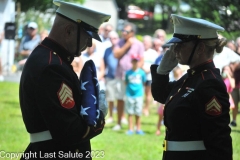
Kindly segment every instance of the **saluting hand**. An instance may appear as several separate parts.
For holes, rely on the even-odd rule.
[[[170,47],[165,53],[160,63],[160,64],[157,69],[157,73],[160,74],[168,74],[173,68],[177,66],[178,62],[175,56],[174,50],[175,46],[176,45],[171,45]]]

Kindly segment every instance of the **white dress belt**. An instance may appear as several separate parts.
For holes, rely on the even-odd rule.
[[[193,151],[202,150],[206,150],[205,145],[204,147],[204,142],[202,141],[169,141],[165,140],[163,145],[164,151]]]
[[[48,131],[44,131],[35,133],[30,133],[30,142],[33,143],[42,141],[51,140],[52,138],[51,134],[49,130],[46,130]]]

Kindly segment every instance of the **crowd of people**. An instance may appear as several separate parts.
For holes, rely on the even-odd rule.
[[[149,116],[150,112],[150,107],[153,105],[157,105],[156,113],[159,115],[159,119],[157,123],[156,135],[161,135],[160,128],[162,123],[164,104],[158,103],[153,100],[151,93],[151,79],[150,66],[153,64],[159,64],[165,52],[170,46],[166,44],[167,40],[165,31],[161,29],[157,29],[152,35],[144,35],[141,42],[135,38],[136,30],[136,26],[132,23],[126,23],[120,34],[114,29],[113,25],[108,23],[101,26],[99,34],[103,43],[93,40],[92,47],[86,49],[81,56],[75,58],[72,63],[74,70],[79,77],[81,69],[87,60],[92,59],[96,66],[100,88],[106,90],[106,96],[109,107],[109,114],[106,123],[113,123],[117,124],[111,129],[117,131],[122,129],[122,124],[128,124],[129,126],[127,134],[132,134],[136,128],[136,134],[145,134],[140,128],[140,118],[142,114],[145,116]],[[232,126],[236,126],[236,118],[238,111],[237,105],[239,101],[239,83],[237,74],[234,74],[234,65],[236,69],[240,58],[237,51],[237,46],[234,42],[235,50],[228,43],[221,54],[215,53],[214,62],[216,61],[216,66],[221,70],[225,67],[229,66],[229,69],[224,69],[223,78],[225,79],[231,78],[231,83],[226,84],[233,89],[228,90],[230,95],[231,107],[233,114],[233,119],[230,125]],[[178,64],[170,74],[170,81],[178,80],[187,71],[188,66]],[[137,58],[138,70],[142,70],[145,74],[145,78],[136,75],[131,77],[131,81],[129,81],[129,78],[126,73],[132,71],[136,71],[132,67],[134,66],[132,57],[136,57],[137,54]],[[142,99],[137,101],[131,100],[127,97],[135,98],[140,96]],[[112,113],[116,110],[117,112],[117,118],[115,121]],[[135,128],[133,124],[132,115],[136,116]],[[224,77],[225,71],[230,72],[227,77]],[[138,83],[144,85],[141,87],[135,87]],[[137,96],[135,93],[130,94],[131,91],[139,93]],[[129,93],[129,88],[133,88],[132,89]],[[226,56],[229,57],[226,61]],[[143,103],[136,103],[140,101]],[[132,84],[128,82],[133,82]],[[230,86],[230,84],[235,84]],[[141,94],[143,89],[143,94]]]
[[[129,124],[128,134],[133,132],[131,116],[136,114],[139,118],[142,114],[149,117],[150,112],[150,108],[153,104],[157,106],[157,112],[159,116],[159,119],[157,123],[156,135],[160,135],[160,128],[162,121],[164,104],[158,103],[153,100],[151,92],[151,85],[152,79],[150,71],[150,66],[153,64],[159,64],[165,52],[170,47],[165,43],[167,42],[166,33],[163,29],[158,29],[151,35],[143,35],[141,42],[135,37],[136,31],[136,26],[132,23],[126,23],[121,33],[117,32],[110,23],[105,23],[99,27],[99,36],[102,42],[94,40],[92,42],[92,47],[88,47],[79,57],[75,57],[72,63],[73,68],[79,78],[82,67],[87,60],[92,59],[95,64],[100,88],[106,90],[109,109],[109,116],[105,123],[116,123],[112,130],[122,130],[122,124]],[[213,58],[216,67],[220,69],[229,94],[232,113],[232,120],[230,125],[234,127],[237,126],[236,121],[238,110],[238,104],[240,100],[240,76],[239,72],[240,38],[239,36],[236,40],[229,40],[221,53],[215,53]],[[139,112],[129,113],[129,101],[127,102],[128,91],[126,90],[130,84],[127,83],[126,74],[129,70],[132,70],[132,56],[138,56],[138,69],[144,71],[145,75],[144,81],[137,81],[135,76],[134,83],[142,83],[143,87],[138,88],[135,92],[141,92],[142,88],[144,90],[143,94],[139,94],[138,96],[143,98],[142,103],[133,108],[141,109],[141,115]],[[22,68],[31,52],[44,38],[48,36],[48,31],[45,30],[38,34],[38,24],[34,22],[29,22],[27,26],[26,34],[22,39],[18,48],[18,53],[22,58],[18,63],[18,67]],[[188,67],[178,64],[170,74],[170,81],[178,80],[187,71]],[[3,80],[2,72],[1,57],[0,60],[0,81]],[[117,109],[117,120],[114,120],[113,111]],[[140,127],[137,127],[137,133],[143,133],[140,129]],[[140,121],[136,122],[136,126],[139,126]],[[0,38],[0,44],[3,37],[3,34]],[[126,119],[125,113],[128,114]]]
[[[122,124],[128,124],[128,129],[127,134],[132,134],[135,128],[136,129],[136,133],[143,134],[145,133],[140,129],[140,119],[141,115],[148,116],[150,115],[150,106],[157,105],[156,113],[158,113],[159,117],[156,130],[156,135],[161,135],[160,129],[162,122],[164,105],[153,100],[151,93],[151,79],[150,66],[153,64],[159,64],[165,52],[170,46],[166,44],[167,40],[165,31],[161,29],[157,29],[152,35],[144,35],[141,41],[137,40],[135,36],[136,32],[136,26],[131,23],[126,23],[120,33],[114,29],[113,25],[107,23],[102,25],[99,34],[103,43],[93,41],[93,46],[83,51],[82,55],[75,58],[72,64],[77,75],[79,75],[84,62],[89,59],[93,60],[96,66],[100,83],[100,88],[105,89],[109,107],[109,114],[106,123],[115,123],[115,126],[111,129],[117,131],[122,129]],[[220,54],[215,53],[214,62],[217,61],[216,66],[222,71],[223,67],[229,66],[231,73],[227,74],[231,79],[232,88],[229,92],[232,104],[238,105],[239,99],[239,93],[237,96],[237,91],[233,92],[231,91],[238,90],[239,92],[239,82],[234,79],[238,79],[237,74],[233,74],[234,70],[233,66],[237,67],[239,58],[237,50],[237,43],[231,46],[229,42]],[[135,85],[130,83],[126,73],[135,70],[131,67],[134,67],[132,57],[138,55],[137,61],[138,69],[144,71],[145,75],[144,81],[140,80],[140,76],[132,76],[132,82],[133,80]],[[170,73],[170,81],[178,80],[189,68],[185,65],[178,64]],[[143,98],[141,104],[133,103],[134,100],[129,100],[129,86],[133,87],[132,91],[141,93],[142,88],[144,93],[137,96]],[[236,126],[236,116],[239,108],[232,105],[233,119],[230,125],[232,126]],[[136,117],[136,125],[134,126],[132,118],[134,114]],[[115,120],[113,115],[113,111],[117,111],[117,119]],[[143,87],[136,87],[139,83],[143,84]],[[133,99],[137,95],[131,95]],[[228,55],[228,59],[226,62],[226,55]],[[141,114],[139,113],[139,109],[141,109]],[[236,46],[234,50],[232,46]],[[218,61],[221,57],[222,61]],[[89,52],[91,50],[92,54]]]
[[[143,42],[139,41],[135,36],[136,30],[136,26],[132,23],[126,23],[120,35],[114,28],[112,24],[107,23],[103,25],[99,31],[102,43],[93,40],[93,46],[89,48],[80,56],[75,58],[72,64],[77,75],[79,75],[82,67],[86,61],[91,58],[94,62],[97,70],[99,83],[101,88],[106,90],[106,97],[109,104],[109,116],[105,123],[111,123],[116,122],[116,125],[112,129],[116,131],[122,129],[122,124],[129,124],[129,128],[126,134],[133,134],[135,126],[133,123],[132,115],[136,117],[136,133],[143,135],[144,133],[141,129],[141,118],[142,113],[147,116],[149,115],[149,109],[153,101],[151,94],[151,82],[150,65],[155,63],[156,60],[163,55],[165,47],[164,46],[166,39],[166,34],[164,30],[157,30],[153,36],[147,35],[143,36]],[[117,118],[115,122],[113,112],[116,108],[117,112]],[[144,100],[144,92],[146,96],[146,100]],[[92,53],[90,54],[90,49]]]
[[[142,116],[152,116],[151,107],[155,104],[158,117],[156,124],[156,136],[161,135],[161,125],[163,120],[165,127],[165,137],[163,147],[163,160],[178,159],[232,159],[232,150],[231,127],[237,127],[238,106],[240,99],[240,37],[228,41],[221,35],[217,34],[217,31],[224,31],[224,28],[215,24],[202,19],[186,17],[173,14],[171,16],[174,27],[174,33],[171,39],[167,41],[166,32],[162,29],[158,29],[150,35],[143,35],[142,39],[136,38],[137,28],[135,24],[126,21],[121,31],[116,31],[113,25],[107,22],[111,16],[71,3],[58,0],[52,2],[58,7],[52,28],[50,32],[44,30],[39,35],[37,22],[29,22],[26,27],[26,32],[21,41],[17,52],[22,58],[18,63],[22,68],[19,91],[20,106],[23,120],[30,137],[30,142],[21,159],[27,154],[41,151],[45,154],[51,152],[62,151],[72,153],[84,153],[85,159],[92,159],[86,155],[91,149],[90,140],[102,133],[105,123],[114,125],[112,130],[117,131],[123,130],[123,124],[128,125],[126,135],[144,135],[145,133],[141,126],[142,122]],[[1,52],[0,55],[0,82],[4,79],[2,75]],[[0,47],[4,36],[0,34]],[[87,123],[88,118],[92,120],[92,124]],[[232,110],[232,120],[228,113]],[[108,107],[105,102],[105,89]],[[88,105],[89,100],[94,108]],[[113,115],[116,109],[117,118]],[[95,83],[89,83],[90,78]],[[108,116],[106,111],[110,110]],[[93,109],[92,113],[88,109]]]

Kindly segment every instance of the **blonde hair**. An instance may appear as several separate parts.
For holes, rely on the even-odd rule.
[[[215,49],[217,53],[221,53],[223,49],[223,48],[227,43],[227,39],[225,38],[219,38],[221,39],[207,40],[202,40],[203,43],[207,46],[208,46],[209,50],[213,52],[214,50]]]
[[[217,53],[221,53],[223,49],[223,48],[227,43],[227,39],[225,38],[220,38],[222,39],[218,39],[218,42],[216,46],[216,51]]]
[[[166,34],[165,30],[161,29],[157,29],[154,33],[153,37],[156,38],[159,38],[157,36],[159,35],[157,34],[162,34],[164,40],[166,40]]]

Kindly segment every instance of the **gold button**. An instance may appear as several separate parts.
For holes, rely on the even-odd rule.
[[[55,55],[58,53],[54,52],[52,53]]]
[[[77,149],[74,151],[78,153],[79,151],[79,149]]]
[[[178,92],[180,92],[181,88],[180,89],[179,87]]]
[[[173,96],[172,95],[169,99],[171,100]]]

